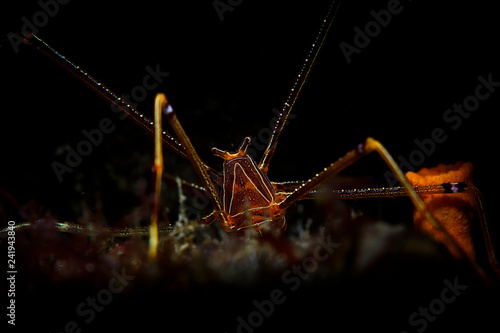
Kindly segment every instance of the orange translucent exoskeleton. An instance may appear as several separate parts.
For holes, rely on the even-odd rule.
[[[259,232],[263,230],[283,231],[286,227],[284,213],[277,204],[276,192],[271,182],[265,174],[260,170],[255,162],[246,152],[251,139],[247,137],[237,152],[233,154],[214,148],[212,150],[214,154],[224,159],[223,169],[222,200],[224,212],[228,218],[228,225],[225,227],[226,231],[239,231],[253,227]]]

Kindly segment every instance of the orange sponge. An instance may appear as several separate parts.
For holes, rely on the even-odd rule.
[[[443,194],[422,195],[423,200],[431,214],[439,221],[444,228],[462,249],[469,258],[473,260],[475,256],[475,252],[473,242],[471,236],[471,220],[474,215],[474,199],[468,192],[463,193]],[[470,182],[473,169],[473,164],[469,162],[458,162],[451,165],[440,164],[434,168],[424,168],[416,173],[409,172],[405,175],[413,186],[449,183]],[[436,230],[427,219],[421,215],[419,211],[415,211],[414,216],[415,225],[429,234],[436,240],[445,244],[443,235]],[[459,257],[459,253],[450,248],[450,251],[454,256]]]

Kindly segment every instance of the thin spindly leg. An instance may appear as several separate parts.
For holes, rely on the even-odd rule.
[[[115,228],[106,228],[80,225],[75,223],[62,221],[53,222],[52,228],[57,231],[67,233],[85,236],[104,236],[112,238],[138,236],[150,236],[150,227],[137,227]],[[11,230],[18,232],[32,229],[34,225],[30,222],[15,223],[17,224],[13,228],[7,227],[0,229],[0,237],[4,237]],[[159,226],[159,233],[166,233],[170,232],[174,229],[169,226]]]
[[[185,152],[188,157],[206,190],[208,190],[209,195],[208,196],[214,207],[215,213],[215,217],[219,218],[224,228],[228,227],[230,223],[227,217],[224,213],[221,201],[220,201],[218,193],[205,165],[197,153],[179,121],[172,107],[168,103],[168,102],[164,94],[158,94],[158,98],[161,100],[162,108],[166,114],[168,121],[176,134],[179,141],[185,148]],[[213,219],[213,213],[205,218],[207,223],[210,223]]]
[[[121,98],[98,80],[92,76],[80,66],[77,65],[53,48],[43,40],[33,34],[26,40],[26,44],[31,45],[38,51],[53,61],[58,65],[80,81],[91,90],[95,92],[100,97],[107,102],[114,108],[120,111],[150,134],[154,134],[155,130],[154,123],[128,103],[125,99]],[[187,157],[181,144],[166,132],[161,132],[161,139],[170,149],[186,159]]]
[[[318,186],[350,165],[372,152],[377,152],[385,162],[402,186],[415,207],[432,225],[436,230],[442,234],[447,244],[455,253],[459,253],[461,258],[468,259],[470,263],[480,276],[486,280],[490,280],[478,264],[466,256],[463,250],[437,220],[431,214],[422,200],[413,188],[390,154],[381,143],[372,138],[367,138],[364,144],[360,144],[356,149],[350,151],[343,157],[331,164],[322,171],[309,180],[304,183],[282,201],[279,205],[280,209],[285,210],[294,203],[306,196]]]
[[[154,175],[155,179],[154,188],[154,195],[153,210],[151,216],[151,221],[149,241],[149,252],[148,252],[150,260],[155,261],[157,257],[158,245],[158,216],[160,200],[162,175],[164,167],[163,161],[162,144],[161,140],[162,128],[161,115],[163,108],[163,104],[164,102],[161,97],[157,94],[155,101],[154,111],[155,127],[154,139],[155,145]]]
[[[334,198],[343,200],[350,199],[387,198],[391,198],[407,196],[409,195],[403,186],[394,186],[392,187],[372,187],[347,189],[329,190],[328,194]],[[457,183],[447,183],[427,185],[416,185],[412,186],[413,190],[420,195],[445,194],[449,194],[465,192],[472,189],[467,182],[461,182]],[[299,187],[306,183],[305,181],[292,181],[290,182],[273,182],[276,192],[282,197],[286,197],[292,194]],[[315,199],[322,193],[318,190],[314,189],[309,192],[302,196],[298,200]]]
[[[55,221],[50,227],[59,232],[74,234],[84,236],[101,236],[113,238],[137,236],[151,236],[151,226],[139,227],[127,227],[123,228],[105,227],[94,227],[91,225],[86,226],[70,222],[60,221]],[[180,180],[181,184],[181,190],[191,192],[204,197],[209,197],[209,193],[202,187],[184,180]],[[16,224],[13,228],[5,227],[0,229],[0,238],[11,230],[18,232],[32,229],[37,224],[32,224],[32,222],[21,222]],[[198,222],[206,224],[212,223],[215,218],[213,212],[208,215],[199,219]],[[163,180],[176,186],[176,177],[164,172],[163,173]],[[159,225],[157,230],[159,235],[171,232],[174,228],[170,226],[163,226]]]
[[[31,45],[38,51],[52,60],[58,65],[80,81],[91,90],[95,92],[98,96],[110,104],[113,108],[122,112],[135,123],[142,128],[149,134],[155,135],[156,129],[154,122],[149,119],[131,105],[124,99],[120,97],[110,89],[92,76],[80,66],[77,65],[53,48],[39,37],[33,34],[26,41],[27,44]],[[187,159],[188,157],[182,144],[165,131],[160,132],[161,141],[172,151]],[[220,174],[206,165],[202,166],[207,169],[214,178],[220,178]]]
[[[478,213],[484,240],[485,240],[485,245],[490,265],[499,278],[500,276],[500,265],[497,257],[496,256],[496,250],[494,241],[491,233],[485,208],[483,203],[484,201],[482,195],[478,189],[474,186],[472,186],[471,191],[472,191],[476,207],[476,211],[478,211]]]

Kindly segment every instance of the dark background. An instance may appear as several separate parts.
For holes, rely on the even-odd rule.
[[[460,160],[474,162],[476,166],[476,183],[485,193],[489,206],[494,206],[495,187],[496,123],[494,112],[499,100],[496,93],[480,105],[479,109],[456,130],[452,130],[442,119],[445,110],[474,92],[480,74],[498,80],[498,50],[495,37],[498,27],[488,3],[478,2],[464,4],[453,2],[402,2],[403,10],[358,54],[353,55],[349,65],[338,46],[343,41],[353,45],[354,26],[362,28],[373,19],[369,11],[387,9],[387,1],[345,1],[312,76],[295,111],[296,117],[286,129],[270,169],[270,178],[275,181],[306,179],[370,136],[379,139],[395,157],[401,155],[407,158],[416,147],[413,140],[429,138],[434,127],[443,127],[448,137],[422,165],[428,167]],[[269,128],[273,108],[279,109],[305,56],[329,5],[328,1],[305,3],[244,1],[231,12],[225,12],[221,23],[211,1],[161,3],[145,1],[127,4],[72,1],[59,7],[58,13],[40,28],[39,35],[55,48],[121,95],[142,82],[148,65],[171,73],[137,108],[150,117],[155,92],[165,92],[203,159],[217,170],[221,168],[220,160],[210,155],[210,147],[234,150],[245,136],[255,136],[264,128]],[[6,34],[21,31],[23,15],[30,19],[42,8],[35,2],[25,1],[2,12],[2,52],[3,108],[1,125],[2,169],[0,187],[13,194],[21,203],[33,198],[70,219],[72,212],[64,212],[69,193],[75,191],[72,185],[85,173],[102,174],[105,163],[128,165],[134,152],[152,154],[152,139],[129,122],[119,120],[106,104],[70,76],[39,55],[24,47],[15,55]],[[117,128],[70,174],[66,173],[60,184],[51,167],[53,160],[64,162],[66,144],[74,148],[83,137],[82,130],[95,128],[104,117],[111,118]],[[375,157],[352,169],[379,179],[383,185],[385,166]],[[178,157],[167,153],[167,159],[180,163]],[[177,175],[178,165],[166,170]],[[182,174],[188,174],[190,168],[186,163]]]
[[[486,1],[462,2],[402,1],[403,10],[348,64],[339,47],[342,41],[353,44],[355,26],[362,28],[372,19],[369,11],[386,9],[388,1],[344,1],[324,49],[290,123],[283,135],[269,172],[270,179],[277,181],[306,179],[370,136],[380,139],[394,156],[408,156],[416,147],[413,140],[429,138],[433,128],[442,127],[449,136],[422,165],[428,167],[460,160],[475,162],[475,184],[483,191],[493,225],[497,218],[497,127],[498,91],[480,105],[479,109],[453,131],[442,119],[444,111],[475,92],[479,74],[486,78],[491,72],[494,81],[500,81],[498,41],[499,24],[492,3]],[[106,2],[73,0],[58,9],[58,13],[37,33],[51,45],[118,93],[129,93],[133,87],[141,83],[148,65],[154,68],[157,64],[171,75],[137,107],[150,117],[155,93],[165,91],[202,158],[216,169],[221,169],[221,161],[210,154],[211,146],[234,151],[245,136],[255,136],[264,128],[269,128],[273,108],[280,108],[326,12],[330,1],[244,1],[220,20],[211,1],[157,2]],[[126,206],[130,198],[122,193],[139,177],[151,178],[153,140],[127,120],[119,120],[106,104],[66,73],[27,47],[13,53],[7,34],[21,31],[23,15],[29,19],[41,9],[35,0],[3,6],[1,16],[1,48],[2,110],[0,124],[1,173],[0,188],[8,192],[22,205],[34,200],[41,208],[41,215],[49,212],[62,220],[74,221],[80,212],[75,207],[82,201],[92,202],[94,192],[102,192],[105,207]],[[116,127],[71,174],[65,174],[63,182],[58,181],[51,167],[53,160],[64,161],[64,145],[75,146],[83,137],[81,130],[95,128],[104,117],[111,118]],[[346,172],[355,175],[369,175],[384,184],[385,165],[371,156]],[[166,152],[167,172],[195,180],[189,165],[173,154]],[[3,198],[5,218],[20,220],[17,209]],[[108,220],[119,219],[119,213],[109,212]],[[109,181],[109,166],[117,177]]]

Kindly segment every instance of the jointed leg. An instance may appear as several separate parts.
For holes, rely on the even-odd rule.
[[[337,161],[331,164],[322,171],[309,180],[305,182],[281,202],[278,206],[282,209],[286,209],[298,200],[306,196],[313,190],[332,176],[338,173],[361,158],[374,151],[379,154],[399,181],[412,202],[418,211],[427,218],[436,230],[443,234],[445,240],[449,245],[452,248],[463,257],[465,257],[463,251],[449,234],[435,218],[430,213],[422,200],[408,181],[392,157],[381,143],[372,138],[367,138],[364,144],[359,145],[357,148],[349,152],[343,157]]]
[[[215,213],[215,217],[220,219],[221,223],[224,227],[230,224],[226,216],[223,212],[223,208],[218,193],[205,165],[194,148],[189,138],[183,129],[174,111],[163,94],[158,94],[157,98],[161,101],[162,108],[165,112],[167,116],[167,119],[177,136],[181,144],[185,147],[185,151],[195,170],[203,184],[204,188],[208,191],[209,195],[208,196],[214,207]],[[214,216],[212,214],[207,217],[207,221],[212,221]]]
[[[149,243],[149,258],[154,261],[157,257],[158,239],[158,216],[160,199],[162,174],[164,169],[163,160],[161,136],[162,131],[161,114],[163,107],[163,101],[160,96],[157,96],[155,100],[154,118],[155,130],[155,150],[154,173],[155,178],[154,189],[154,196],[153,209],[151,217],[151,221]]]
[[[472,186],[471,191],[472,191],[475,203],[482,229],[485,242],[486,249],[490,265],[499,278],[500,276],[500,264],[496,255],[496,251],[495,244],[493,239],[493,235],[491,234],[487,216],[486,215],[486,209],[484,208],[482,195],[478,189],[474,186]]]
[[[394,186],[392,187],[379,187],[357,188],[349,189],[329,190],[328,195],[334,196],[334,198],[343,200],[348,199],[387,198],[391,198],[407,196],[409,195],[403,186]],[[469,185],[465,182],[460,182],[458,183],[447,183],[427,185],[416,185],[412,186],[413,190],[420,195],[444,194],[449,193],[461,193],[469,190]],[[288,196],[294,192],[298,187],[302,186],[305,182],[299,181],[294,181],[290,182],[281,182],[279,183],[273,182],[277,193],[284,197]],[[313,199],[317,197],[320,192],[319,190],[314,189],[302,196],[299,200]]]

